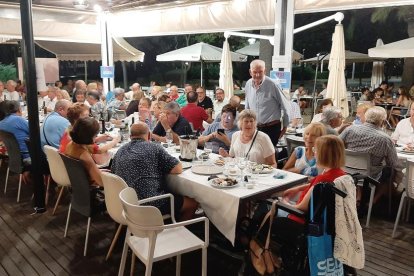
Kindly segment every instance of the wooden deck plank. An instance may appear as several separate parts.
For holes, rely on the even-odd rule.
[[[0,245],[0,256],[3,256],[1,257],[0,268],[0,275],[14,275],[18,276],[19,275],[23,275],[22,273],[13,261],[9,256],[8,252],[6,252],[3,248],[1,244]]]

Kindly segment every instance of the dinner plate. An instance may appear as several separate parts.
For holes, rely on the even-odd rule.
[[[200,165],[196,165],[192,166],[191,171],[196,174],[206,175],[210,175],[219,174],[223,172],[223,167],[215,166],[216,165],[202,164],[198,164]]]
[[[403,149],[402,148],[401,153],[408,154],[414,154],[414,151],[412,150],[407,150]]]
[[[265,168],[264,169],[258,172],[258,174],[265,175],[266,175],[270,174],[274,172],[274,168],[271,169]]]
[[[219,185],[214,182],[215,179],[211,179],[210,181],[209,179],[209,183],[212,187],[220,189],[227,189],[234,188],[239,186],[239,185],[238,181],[236,184],[229,186],[225,186]]]

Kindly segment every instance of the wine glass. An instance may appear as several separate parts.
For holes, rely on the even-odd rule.
[[[105,122],[105,128],[107,132],[109,132],[113,130],[113,124],[110,122]]]
[[[171,146],[173,142],[173,134],[170,132],[166,132],[166,137],[165,135],[167,144],[168,147],[168,151]]]
[[[236,159],[237,161],[237,165],[240,170],[241,177],[241,181],[243,184],[244,180],[244,170],[246,167],[246,158],[242,156],[241,157],[237,157]]]

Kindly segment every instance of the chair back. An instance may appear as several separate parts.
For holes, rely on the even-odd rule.
[[[112,219],[116,222],[123,225],[127,224],[125,219],[122,213],[123,209],[121,201],[119,195],[122,190],[128,187],[124,180],[120,177],[114,174],[107,172],[103,172],[101,176],[103,181],[104,188],[105,194],[105,202],[107,210]]]
[[[305,142],[304,142],[303,138],[301,138],[297,136],[289,137],[291,136],[286,136],[286,141],[288,153],[290,155],[296,147],[301,146],[305,146]]]
[[[22,158],[20,148],[18,143],[15,137],[12,133],[4,131],[0,131],[0,140],[2,140],[5,145],[7,149],[9,160],[8,162],[9,170],[14,173],[21,174],[23,170]]]
[[[46,155],[49,166],[52,179],[59,185],[62,186],[70,186],[71,183],[64,163],[57,149],[48,145],[44,145],[44,151]]]
[[[84,166],[83,165],[82,161],[75,159],[59,153],[63,161],[67,171],[70,181],[72,189],[72,193],[71,204],[72,208],[79,213],[85,216],[90,217],[92,213],[91,203],[91,199],[90,186],[88,174]]]
[[[371,157],[369,153],[365,152],[358,152],[346,149],[345,152],[345,167],[348,168],[359,171],[363,174],[365,174],[368,176],[372,175],[371,174]]]
[[[50,170],[49,165],[45,154],[41,149],[39,158],[40,164],[40,169],[42,174],[45,175],[50,175]],[[30,138],[29,137],[24,140],[24,141],[28,149],[30,150],[31,148]]]
[[[406,162],[406,171],[405,175],[406,181],[406,190],[407,196],[413,199],[414,199],[414,161],[408,160]]]
[[[138,204],[138,199],[136,193],[134,189],[129,187],[121,191],[119,195],[122,203],[123,209],[123,213],[125,217],[130,232],[139,237],[148,237],[155,232],[153,230],[145,230],[144,227],[150,227],[163,226],[164,224],[162,215],[159,209],[155,207],[151,206],[142,206]],[[161,232],[163,230],[160,230],[155,233]]]

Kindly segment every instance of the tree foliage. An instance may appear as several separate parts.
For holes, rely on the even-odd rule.
[[[13,80],[17,78],[16,69],[16,67],[15,66],[10,64],[8,65],[7,65],[0,63],[0,81],[1,81],[5,82],[9,80]]]

